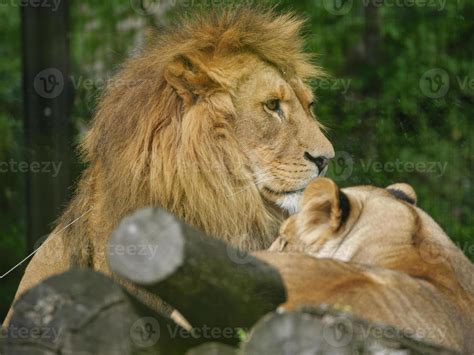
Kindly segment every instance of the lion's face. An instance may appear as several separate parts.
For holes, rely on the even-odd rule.
[[[252,63],[250,72],[239,83],[233,100],[238,118],[235,123],[235,133],[250,164],[255,184],[263,196],[291,213],[296,211],[301,194],[310,181],[325,174],[328,162],[334,155],[333,147],[321,130],[321,126],[317,121],[312,111],[314,100],[311,90],[298,78],[294,78],[289,82],[272,66],[259,61]]]
[[[87,187],[92,186],[99,202],[94,202],[98,222],[90,230],[101,229],[106,236],[123,216],[136,208],[151,205],[158,205],[172,212],[189,224],[246,250],[269,248],[287,211],[295,211],[302,191],[312,179],[323,174],[335,152],[311,112],[312,94],[303,82],[322,77],[323,71],[312,64],[312,54],[304,52],[304,41],[299,35],[303,22],[292,14],[280,15],[270,11],[241,10],[199,15],[195,20],[187,20],[158,35],[140,55],[130,60],[117,77],[117,82],[137,84],[111,86],[103,96],[91,129],[83,145],[83,155],[91,167],[91,180],[83,183]]]

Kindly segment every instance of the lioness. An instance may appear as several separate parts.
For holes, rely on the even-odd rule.
[[[339,304],[348,305],[353,313],[368,320],[396,326],[405,332],[417,335],[429,341],[471,354],[474,350],[474,267],[429,215],[416,206],[416,194],[408,184],[396,184],[383,189],[370,186],[351,187],[340,190],[332,180],[325,178],[318,178],[307,187],[300,202],[300,211],[285,221],[281,228],[280,237],[270,246],[270,251],[281,251],[286,253],[256,252],[257,256],[280,269],[288,291],[288,301],[282,306],[289,310],[305,304]],[[309,255],[297,254],[293,252],[302,252]]]

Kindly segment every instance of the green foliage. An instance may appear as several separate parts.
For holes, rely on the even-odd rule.
[[[22,155],[21,142],[21,90],[20,33],[19,29],[20,21],[20,15],[17,8],[8,7],[3,4],[0,8],[0,32],[4,38],[0,47],[0,98],[0,162],[7,162],[13,159],[18,161]],[[25,254],[25,240],[23,236],[25,232],[24,213],[22,208],[25,204],[23,176],[8,172],[1,171],[0,176],[0,256],[0,275],[5,272],[23,258]],[[2,305],[2,314],[9,304],[18,284],[19,271],[10,277],[1,280],[0,305]]]
[[[248,336],[248,332],[247,332],[243,329],[239,328],[238,331],[238,335],[240,342],[245,342]]]
[[[354,2],[348,13],[343,15],[333,15],[326,9],[333,1],[317,0],[313,1],[280,1],[280,7],[305,14],[309,21],[307,29],[310,50],[318,54],[317,61],[332,77],[330,81],[339,85],[339,89],[324,89],[319,82],[314,87],[319,99],[316,112],[323,123],[330,127],[329,134],[341,158],[334,161],[330,174],[340,185],[371,184],[382,186],[401,181],[411,183],[417,192],[420,206],[433,216],[470,258],[474,260],[473,235],[474,228],[472,214],[474,203],[472,198],[473,146],[474,86],[468,83],[474,80],[473,48],[467,44],[474,43],[474,23],[468,20],[474,9],[473,1],[446,2],[445,8],[416,6],[410,7],[366,6],[367,1]],[[441,94],[449,81],[449,90],[438,98],[432,98],[426,79],[427,71],[437,68],[446,75],[441,86]],[[350,80],[350,87],[345,93],[341,80]]]

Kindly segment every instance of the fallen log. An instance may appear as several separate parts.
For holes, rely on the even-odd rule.
[[[358,318],[346,312],[342,312],[323,306],[318,307],[306,307],[297,312],[273,313],[262,318],[253,328],[243,346],[242,352],[246,355],[275,354],[361,354],[421,354],[425,355],[436,354],[458,354],[454,351],[407,336],[404,332],[391,326],[374,324]]]
[[[108,246],[108,260],[110,268],[118,275],[153,292],[166,302],[178,309],[192,325],[195,330],[202,332],[207,328],[209,332],[220,332],[222,337],[229,343],[237,343],[237,328],[249,328],[263,315],[277,308],[286,298],[285,289],[278,271],[267,264],[249,255],[244,255],[238,250],[187,225],[171,214],[160,208],[149,208],[137,212],[123,220],[112,236]]]
[[[85,269],[74,269],[62,274],[48,279],[25,293],[14,306],[14,314],[7,329],[4,350],[5,354],[130,354],[154,353],[169,354],[183,354],[189,349],[202,343],[206,340],[193,338],[190,333],[180,327],[171,320],[147,308],[109,278],[101,274]]]
[[[195,348],[191,349],[186,352],[186,355],[238,355],[238,349],[223,344],[214,342],[209,342],[211,343],[206,343],[199,346]]]

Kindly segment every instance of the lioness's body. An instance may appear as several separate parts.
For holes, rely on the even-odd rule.
[[[291,253],[278,253],[260,252],[256,255],[277,267],[282,274],[288,289],[288,300],[284,307],[291,309],[306,304],[317,304],[348,305],[352,312],[368,320],[397,326],[408,335],[415,335],[433,342],[470,354],[474,352],[474,266],[452,242],[432,218],[413,204],[399,200],[386,190],[372,187],[353,187],[342,190],[350,207],[345,217],[340,205],[340,193],[335,184],[327,179],[318,179],[307,187],[301,203],[301,211],[287,220],[282,227],[281,235],[270,248]],[[413,190],[403,184],[396,184],[391,189],[404,189],[411,199],[416,200]],[[294,252],[303,252],[313,256],[299,254]]]

